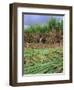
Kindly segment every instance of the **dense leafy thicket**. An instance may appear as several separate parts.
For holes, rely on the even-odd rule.
[[[47,23],[42,25],[40,24],[32,25],[27,28],[24,30],[25,32],[36,33],[47,33],[54,30],[59,31],[61,30],[62,32],[63,28],[63,20],[60,21],[55,18],[51,18],[50,21],[49,19]]]

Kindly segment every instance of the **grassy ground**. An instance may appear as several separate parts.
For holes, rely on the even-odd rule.
[[[52,73],[61,73],[63,70],[63,49],[61,48],[49,48],[39,49],[35,49],[25,48],[24,53],[24,74],[37,74]]]

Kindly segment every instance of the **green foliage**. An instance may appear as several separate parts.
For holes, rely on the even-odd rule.
[[[60,31],[61,30],[62,32],[63,28],[63,20],[60,21],[55,18],[50,18],[52,19],[48,21],[48,26],[51,31],[56,30],[56,31]]]
[[[56,48],[42,49],[33,49],[27,48],[29,49],[25,49],[24,52],[25,61],[26,63],[24,65],[24,74],[37,74],[42,73],[40,74],[49,73],[61,73],[63,70],[63,49],[61,48]]]
[[[32,25],[28,28],[24,31],[26,32],[33,33],[43,33],[48,32],[48,30],[47,25],[43,24],[45,25],[41,25],[38,24],[34,25],[32,27]]]
[[[63,20],[60,21],[55,18],[52,17],[50,20],[49,19],[47,23],[42,25],[38,24],[29,26],[25,31],[25,32],[36,33],[47,33],[54,30],[59,30],[57,31],[63,30]]]
[[[56,24],[57,24],[56,20],[57,21],[55,18],[51,18],[48,22],[48,26],[50,30],[56,29]]]
[[[42,27],[42,29],[40,33],[46,33],[50,32],[50,29],[49,29],[47,24],[44,24]]]

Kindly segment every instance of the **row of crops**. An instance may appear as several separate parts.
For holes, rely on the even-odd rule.
[[[61,48],[52,48],[46,49],[48,48],[41,49],[37,49],[25,48],[24,53],[24,74],[37,74],[52,73],[61,73],[63,70],[63,49]]]

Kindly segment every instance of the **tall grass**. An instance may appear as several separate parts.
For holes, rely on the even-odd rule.
[[[42,24],[31,25],[23,31],[26,31],[24,32],[33,33],[47,33],[54,30],[59,31],[61,30],[62,32],[63,28],[63,20],[60,21],[55,18],[51,18],[50,21],[49,19],[47,23],[42,25]]]

